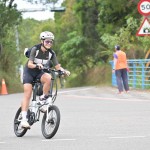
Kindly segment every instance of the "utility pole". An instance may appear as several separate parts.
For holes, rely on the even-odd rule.
[[[16,41],[16,45],[17,51],[21,50],[19,48],[19,40],[18,27],[19,26],[15,25],[15,33]]]

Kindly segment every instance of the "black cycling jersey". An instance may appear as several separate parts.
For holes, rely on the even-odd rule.
[[[43,52],[41,49],[41,44],[40,44],[38,45],[37,45],[33,47],[32,48],[31,52],[30,53],[29,60],[33,61],[34,64],[43,64],[43,66],[49,66],[51,67],[52,62],[54,66],[58,65],[59,64],[55,53],[52,49],[48,49],[47,51]],[[32,85],[33,80],[37,78],[39,78],[40,80],[41,76],[45,73],[37,68],[32,68],[34,69],[28,68],[27,63],[29,62],[27,62],[24,69],[23,80],[24,85],[26,83],[31,83]]]
[[[39,63],[44,65],[49,64],[50,61],[52,61],[54,66],[56,66],[58,63],[55,52],[51,49],[46,50],[48,51],[43,52],[41,49],[41,44],[40,44],[38,45],[37,45],[33,47],[32,48],[30,55],[29,60],[33,61],[35,64]]]

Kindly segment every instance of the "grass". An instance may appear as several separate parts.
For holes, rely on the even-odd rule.
[[[86,73],[82,74],[71,74],[71,76],[65,79],[64,87],[71,87],[88,86],[92,86],[109,85],[110,87],[111,83],[111,66],[107,64],[100,65],[94,68],[89,69]],[[6,74],[1,73],[0,75],[0,79],[1,81],[4,77],[8,91],[9,94],[14,93],[18,93],[23,92],[23,86],[21,82],[20,83],[20,78],[16,76],[11,76]],[[61,87],[60,82],[58,79],[58,85],[59,89]],[[1,85],[0,87],[1,89]]]

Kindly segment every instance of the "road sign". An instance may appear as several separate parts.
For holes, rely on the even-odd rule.
[[[141,26],[140,27],[140,28],[137,33],[136,36],[147,36],[145,35],[150,36],[150,24],[148,19],[146,18],[145,18]]]
[[[138,10],[141,15],[146,16],[150,15],[150,0],[140,0],[140,2],[138,4]]]

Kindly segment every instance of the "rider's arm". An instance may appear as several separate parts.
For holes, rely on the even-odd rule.
[[[56,52],[52,51],[52,59],[51,59],[53,63],[54,66],[57,66],[59,64],[55,53]]]
[[[64,70],[61,66],[61,64],[59,64],[55,53],[53,53],[52,61],[54,65],[56,70],[59,70],[64,71]]]
[[[37,64],[34,64],[33,61],[29,60],[28,63],[28,68],[35,69],[33,68],[38,68]]]
[[[64,71],[64,70],[61,66],[61,64],[57,64],[55,67],[56,70],[59,70]]]
[[[34,60],[36,53],[36,47],[33,47],[31,51],[30,56],[28,62],[28,68],[35,69],[33,68],[38,68],[37,64],[34,64]]]
[[[62,70],[60,71],[65,72],[65,73],[68,77],[70,74],[71,73],[67,70],[66,70],[60,66],[62,65],[60,64],[59,64],[55,53],[54,52],[52,59],[54,65],[56,70]]]
[[[64,72],[65,75],[70,76],[70,71],[66,70],[60,66],[62,65],[60,64],[56,65],[55,68],[57,70],[62,70],[60,71]]]

